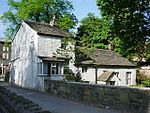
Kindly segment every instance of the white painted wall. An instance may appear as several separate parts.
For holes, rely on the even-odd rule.
[[[47,56],[51,57],[54,55],[53,52],[54,54],[61,45],[61,37],[54,36],[40,35],[38,37],[38,56]]]
[[[23,22],[12,43],[12,56],[11,54],[12,65],[10,77],[10,82],[13,84],[17,85],[21,87],[27,88],[40,90],[43,89],[44,85],[44,81],[43,77],[39,77],[37,76],[38,72],[37,70],[38,66],[37,64],[39,59],[38,60],[37,54],[38,56],[38,36],[36,32],[32,29],[25,23]]]
[[[39,35],[31,28],[25,23],[23,22],[12,43],[12,53],[11,57],[12,63],[11,73],[10,80],[11,83],[19,86],[27,88],[40,90],[44,90],[44,79],[45,79],[44,75],[38,75],[38,62],[42,62],[42,60],[38,58],[38,56],[53,57],[57,50],[61,45],[61,37],[53,36]],[[54,80],[63,80],[63,76],[58,75],[60,76],[55,75],[57,76],[51,76],[51,79]],[[62,67],[62,72],[65,65],[65,63]],[[70,55],[73,56],[73,54]]]
[[[118,68],[110,67],[112,68],[102,67],[98,67],[97,70],[97,74],[98,78],[103,72],[104,71],[120,72],[119,73],[118,78],[117,76],[113,76],[111,80],[113,81],[117,81],[115,83],[115,85],[124,86],[128,85],[126,83],[126,72],[131,72],[131,76],[132,76],[131,80],[131,84],[134,85],[136,84],[136,69],[134,68],[127,68],[129,67],[125,68],[126,67],[122,68]],[[89,81],[91,83],[95,83],[95,79],[96,81],[95,76],[96,78],[95,73],[95,68],[93,67],[88,67],[87,72],[82,73],[82,67],[77,68],[80,70],[82,78],[82,80],[87,81]],[[96,83],[101,84],[106,84],[105,82],[99,81]]]

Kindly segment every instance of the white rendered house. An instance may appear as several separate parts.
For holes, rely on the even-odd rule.
[[[82,80],[87,81],[90,83],[104,84],[109,85],[113,85],[124,86],[135,85],[136,83],[136,66],[130,62],[126,59],[122,57],[118,54],[110,50],[98,49],[92,49],[77,47],[81,50],[80,53],[76,54],[77,58],[76,59],[76,66],[80,72],[82,77]]]
[[[39,90],[44,90],[44,79],[46,78],[54,80],[63,80],[63,68],[67,65],[74,65],[69,63],[71,60],[73,63],[72,59],[59,58],[54,54],[57,54],[57,49],[62,47],[62,42],[63,41],[61,41],[63,37],[67,37],[70,38],[70,37],[69,33],[54,26],[49,25],[49,24],[33,22],[25,21],[21,24],[20,28],[17,33],[12,42],[12,51],[11,58],[12,64],[10,76],[10,82],[15,85],[17,85],[21,87],[29,88]],[[70,54],[73,59],[74,55],[73,53],[73,55],[70,52]],[[72,46],[71,44],[68,48]]]
[[[89,57],[85,59],[80,58],[76,59],[77,54],[74,51],[75,48],[73,43],[69,42],[67,46],[64,47],[63,38],[71,38],[69,33],[54,26],[44,23],[40,23],[34,22],[24,21],[21,25],[16,35],[12,41],[11,60],[12,63],[10,75],[10,83],[22,87],[32,89],[43,91],[44,89],[44,79],[57,80],[64,80],[64,67],[68,67],[74,74],[80,71],[82,79],[91,83],[96,83],[114,85],[123,85],[121,86],[131,85],[135,84],[136,74],[136,66],[131,63],[112,51],[106,50],[101,50],[97,49],[88,55]],[[58,54],[58,50],[61,50],[62,47],[62,50],[67,49],[67,52],[61,52],[63,55]]]

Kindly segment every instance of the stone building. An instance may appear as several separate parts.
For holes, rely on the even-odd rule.
[[[11,40],[4,38],[0,38],[0,74],[1,76],[5,75],[6,71],[9,67],[10,62],[10,58],[11,48],[10,49]]]
[[[81,75],[83,80],[88,81],[91,83],[104,84],[109,85],[124,86],[135,85],[136,83],[136,66],[130,62],[126,59],[122,57],[118,54],[110,50],[98,49],[90,49],[78,47],[81,51],[76,55],[80,56],[76,58],[76,64],[75,64],[78,69],[79,71],[80,69]]]
[[[40,90],[43,90],[44,84],[44,79],[61,80],[63,79],[64,67],[69,63],[68,59],[64,58],[60,58],[58,55],[56,58],[57,49],[62,47],[61,46],[63,45],[62,41],[61,41],[63,37],[70,38],[70,34],[67,32],[49,24],[43,23],[24,21],[21,25],[19,30],[16,35],[12,41],[12,51],[11,58],[12,64],[10,80],[11,83],[22,87]]]
[[[56,27],[46,23],[40,23],[34,22],[24,21],[21,25],[16,35],[12,41],[12,48],[11,61],[12,61],[10,81],[12,84],[27,88],[39,90],[44,91],[44,79],[57,80],[64,80],[64,73],[66,68],[68,68],[75,74],[80,71],[82,79],[91,83],[103,83],[107,82],[106,84],[114,85],[130,85],[135,84],[136,73],[136,69],[134,65],[117,54],[111,51],[103,50],[98,50],[94,53],[90,54],[94,57],[90,57],[90,60],[85,58],[83,62],[81,59],[76,59],[77,54],[73,51],[75,50],[74,42],[70,41],[66,42],[63,40],[66,38],[71,40],[72,38],[69,33]],[[104,71],[107,72],[109,71],[111,74],[109,75],[105,73],[108,78],[106,81],[98,81],[99,77]],[[126,84],[126,82],[130,82],[128,83]]]

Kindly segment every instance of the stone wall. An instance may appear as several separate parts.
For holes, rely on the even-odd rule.
[[[130,113],[150,113],[150,89],[148,88],[137,88],[129,87],[113,86],[99,85],[93,84],[77,83],[54,81],[45,80],[45,92],[46,92],[51,95],[55,96],[59,96],[67,99],[84,103],[92,105],[99,107],[107,108],[112,109],[124,111]]]
[[[3,87],[1,85],[0,88],[0,113],[52,113],[48,111],[43,111],[41,107],[40,107],[36,104],[29,100],[24,98],[21,96],[11,92]]]

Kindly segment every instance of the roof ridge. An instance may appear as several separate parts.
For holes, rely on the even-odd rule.
[[[51,26],[49,23],[45,23],[32,21],[25,20],[24,22],[27,23],[29,22],[32,23],[42,24],[49,25]],[[54,26],[52,26],[52,27],[53,27]]]
[[[46,23],[37,22],[29,21],[22,21],[26,24],[30,26],[28,27],[30,27],[38,33],[41,34],[50,35],[54,36],[67,37],[71,37],[70,33],[65,30],[62,29],[56,26],[51,26],[50,24]]]

